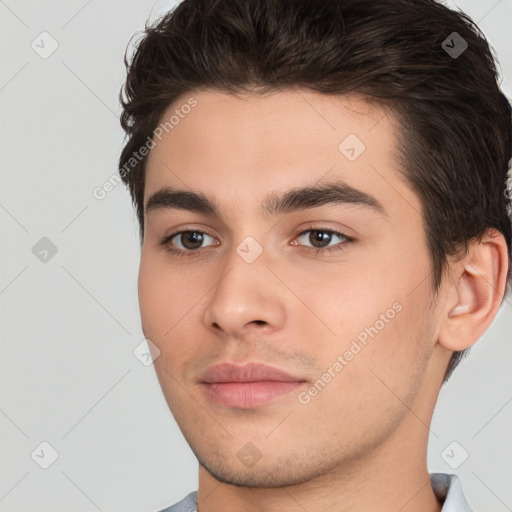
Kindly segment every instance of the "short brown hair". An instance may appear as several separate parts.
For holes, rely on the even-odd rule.
[[[433,289],[438,291],[449,255],[464,254],[471,240],[480,240],[487,228],[495,228],[504,235],[509,249],[509,279],[510,272],[511,221],[507,214],[504,186],[511,151],[511,106],[498,86],[495,62],[486,38],[466,14],[454,11],[433,0],[185,0],[151,26],[147,21],[144,34],[129,63],[125,52],[127,79],[120,93],[122,108],[121,124],[128,137],[119,160],[120,175],[130,191],[139,220],[141,243],[144,235],[144,194],[146,158],[134,160],[131,169],[127,164],[135,153],[151,138],[166,109],[181,95],[203,89],[213,89],[234,94],[241,92],[263,92],[298,87],[333,95],[356,92],[390,107],[400,122],[398,148],[402,163],[402,172],[422,204],[426,238],[431,258]],[[467,350],[453,353],[445,375],[446,381]],[[454,40],[466,50],[456,56],[446,50],[455,46]]]

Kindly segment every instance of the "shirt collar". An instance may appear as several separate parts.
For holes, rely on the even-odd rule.
[[[462,485],[458,476],[454,474],[436,473],[431,473],[430,476],[432,488],[436,497],[443,505],[441,512],[473,512],[466,500],[464,496]]]
[[[431,486],[436,497],[443,506],[441,512],[473,512],[466,500],[464,496],[462,486],[460,480],[457,475],[453,474],[437,473],[430,473]],[[162,512],[196,512],[197,500],[197,490],[189,494],[180,502],[173,506],[161,511]]]

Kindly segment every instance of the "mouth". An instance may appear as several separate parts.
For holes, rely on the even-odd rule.
[[[203,374],[200,384],[203,391],[209,399],[222,406],[245,409],[250,409],[262,406],[280,397],[287,395],[303,385],[306,381],[299,377],[295,377],[278,368],[252,362],[243,365],[228,363],[223,363],[211,367]]]

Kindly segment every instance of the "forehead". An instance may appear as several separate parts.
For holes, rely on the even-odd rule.
[[[358,189],[374,190],[376,185],[389,195],[393,188],[403,188],[396,158],[396,144],[397,122],[390,111],[359,95],[335,96],[297,89],[291,89],[262,94],[243,94],[235,95],[220,91],[204,90],[184,94],[169,106],[162,117],[159,126],[163,128],[160,138],[153,137],[156,144],[150,152],[146,168],[145,203],[149,197],[164,186],[228,195],[241,208],[250,204],[256,197],[263,198],[270,191],[288,189],[292,186],[309,186],[324,180],[342,179],[347,184]]]
[[[271,155],[264,155],[258,152],[263,146],[269,149],[300,153],[322,144],[338,151],[338,144],[349,134],[355,132],[366,146],[378,135],[380,141],[386,141],[388,147],[394,143],[394,119],[392,114],[382,106],[362,95],[346,95],[336,96],[298,89],[287,89],[263,94],[251,93],[232,94],[214,90],[203,90],[184,94],[173,102],[162,115],[159,126],[162,135],[157,142],[157,147],[151,151],[148,167],[152,158],[163,152],[165,146],[175,146],[184,149],[195,147],[198,158],[205,152],[214,153],[229,148],[234,158],[238,152],[244,152],[246,156],[254,149],[253,157],[267,158]],[[384,126],[372,135],[372,130],[384,120]],[[223,154],[224,160],[229,159],[229,154]],[[195,103],[191,109],[189,103]],[[274,158],[279,155],[274,152]],[[165,144],[160,143],[164,138]]]

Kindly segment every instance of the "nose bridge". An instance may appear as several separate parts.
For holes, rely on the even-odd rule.
[[[284,317],[283,290],[279,289],[279,284],[267,267],[268,260],[263,246],[253,236],[247,236],[240,242],[232,247],[229,254],[225,255],[222,275],[215,284],[206,306],[204,319],[208,327],[217,326],[227,333],[234,335],[245,328],[248,323],[264,323],[276,328],[283,322]]]

